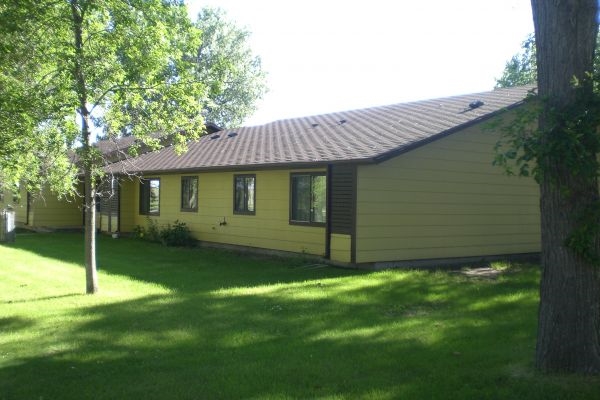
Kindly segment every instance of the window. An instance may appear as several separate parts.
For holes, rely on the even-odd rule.
[[[255,214],[255,194],[256,175],[234,175],[234,214]]]
[[[181,179],[181,211],[198,211],[198,177],[194,176],[183,176]]]
[[[160,179],[156,178],[150,178],[148,179],[142,179],[140,182],[140,214],[145,215],[159,215],[160,209]]]
[[[324,173],[299,173],[291,175],[291,191],[290,222],[294,223],[311,224],[321,225],[326,223],[326,177]]]

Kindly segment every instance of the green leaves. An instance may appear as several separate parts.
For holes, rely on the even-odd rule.
[[[0,18],[8,23],[0,25],[0,141],[0,173],[12,180],[38,180],[32,186],[41,186],[43,180],[59,192],[66,190],[63,183],[68,181],[72,188],[75,181],[71,160],[74,148],[88,142],[88,136],[99,134],[113,139],[123,134],[133,134],[143,141],[151,141],[158,135],[175,135],[180,150],[184,150],[186,141],[198,138],[204,131],[205,84],[197,79],[193,57],[201,43],[200,30],[193,26],[181,1],[146,0],[97,0],[41,1],[26,0],[18,2],[7,2],[0,7]],[[96,151],[78,151],[79,162],[99,175],[104,162]],[[83,118],[94,123],[88,131],[78,122]]]
[[[202,31],[202,43],[197,49],[194,57],[196,78],[207,85],[206,102],[204,110],[207,121],[211,122],[223,127],[239,126],[250,115],[255,111],[255,104],[267,91],[266,82],[266,74],[262,69],[260,57],[253,55],[248,43],[250,34],[246,29],[241,29],[226,19],[226,15],[221,9],[204,8],[200,12],[195,26]]]
[[[515,110],[510,116],[510,121],[499,119],[486,128],[490,130],[499,130],[501,133],[501,139],[494,145],[495,155],[493,164],[502,167],[508,175],[532,176],[537,180],[539,171],[536,161],[536,152],[539,148],[540,142],[540,133],[537,128],[537,122],[539,111],[539,105],[535,96],[529,96],[523,106]]]
[[[535,83],[537,78],[536,51],[534,34],[530,34],[527,39],[523,41],[521,47],[523,51],[515,55],[506,64],[502,76],[496,81],[496,87],[507,87],[520,86]]]
[[[600,200],[598,194],[592,199],[578,199],[581,194],[571,188],[567,182],[578,182],[580,187],[588,186],[597,187],[600,174],[600,165],[597,160],[600,150],[600,92],[591,89],[597,80],[591,74],[586,81],[580,81],[573,89],[575,99],[570,106],[561,108],[549,107],[550,112],[542,112],[543,106],[549,104],[550,99],[541,99],[536,96],[530,96],[524,105],[515,111],[514,120],[497,122],[488,129],[499,129],[503,135],[496,144],[494,164],[503,167],[508,175],[532,176],[539,182],[546,179],[557,188],[566,204],[583,204],[582,209],[578,211],[577,224],[566,239],[565,244],[588,262],[600,265],[600,255],[596,253],[596,241],[600,234]],[[545,131],[538,128],[538,118],[544,118],[549,128]],[[557,174],[558,169],[563,172]]]

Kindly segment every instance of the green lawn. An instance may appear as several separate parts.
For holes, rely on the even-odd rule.
[[[293,399],[297,398],[342,399],[598,399],[600,391],[600,379],[539,375],[532,369],[536,324],[538,272],[536,266],[514,265],[496,279],[471,278],[459,273],[402,271],[366,272],[315,266],[302,259],[276,259],[203,249],[173,249],[130,239],[98,238],[100,295],[84,296],[83,239],[80,234],[20,234],[15,244],[0,245],[0,399]]]

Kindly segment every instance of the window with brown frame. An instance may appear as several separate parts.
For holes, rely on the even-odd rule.
[[[194,212],[198,210],[198,176],[181,176],[181,211],[190,212]]]
[[[160,178],[149,178],[147,179],[140,179],[140,196],[139,213],[142,215],[160,215]]]
[[[234,175],[234,214],[244,214],[255,215],[256,186],[256,176],[253,174],[246,174],[244,175]]]
[[[324,225],[326,222],[326,199],[327,195],[326,180],[326,174],[320,173],[292,173],[290,180],[290,223],[318,225]]]

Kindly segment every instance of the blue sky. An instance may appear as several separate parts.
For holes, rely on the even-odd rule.
[[[507,60],[520,49],[520,44],[533,29],[530,0],[429,0],[425,1],[403,0],[313,0],[291,1],[255,0],[187,0],[192,19],[203,6],[220,7],[226,11],[230,19],[252,32],[251,45],[255,53],[262,57],[263,67],[268,73],[269,92],[259,104],[257,111],[244,125],[260,124],[275,120],[387,104],[482,91],[492,89]]]

